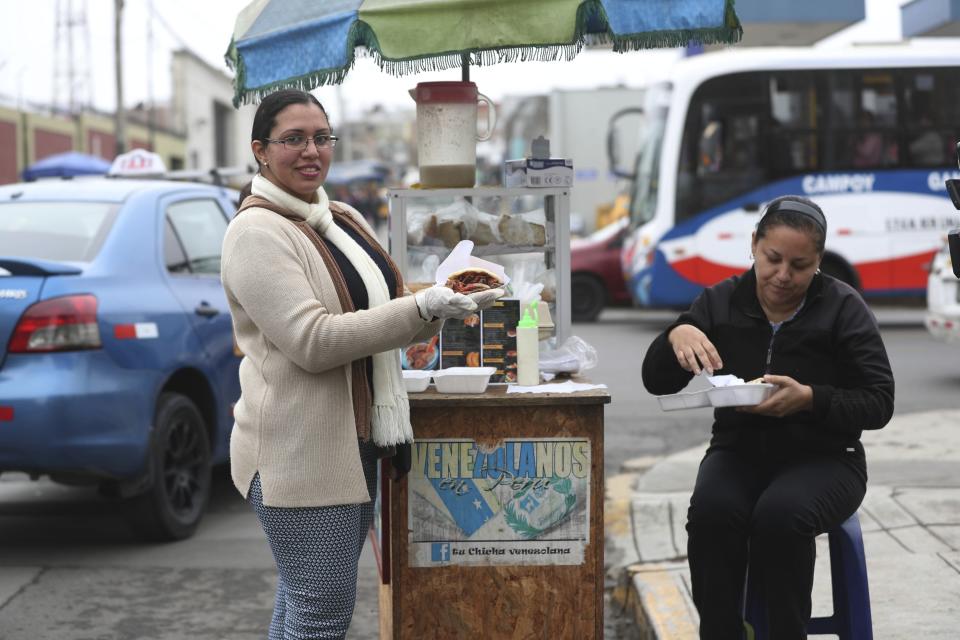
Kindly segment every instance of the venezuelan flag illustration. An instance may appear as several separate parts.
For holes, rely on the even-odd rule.
[[[486,489],[486,483],[481,479],[458,479],[456,488],[452,488],[441,479],[430,479],[431,484],[449,514],[457,525],[469,537],[491,519],[501,510],[501,504],[495,493]]]

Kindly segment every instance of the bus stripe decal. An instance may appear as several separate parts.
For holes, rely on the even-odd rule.
[[[863,290],[888,289],[914,289],[926,287],[928,274],[923,266],[932,261],[935,251],[931,251],[888,260],[860,263],[856,264]]]
[[[935,252],[925,252],[888,260],[859,263],[855,265],[864,290],[915,289],[925,287],[927,274],[923,267],[932,260]],[[717,263],[698,257],[690,257],[670,263],[671,267],[684,279],[701,286],[710,286],[728,277],[741,274],[746,268]]]

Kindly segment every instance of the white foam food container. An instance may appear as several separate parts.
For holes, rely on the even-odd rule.
[[[446,369],[432,372],[435,384],[438,392],[455,394],[460,393],[483,393],[486,389],[491,375],[496,372],[496,367],[451,367]]]
[[[769,383],[754,383],[750,384],[731,385],[722,387],[717,387],[707,390],[710,402],[715,407],[746,406],[758,405],[771,396],[777,386]]]
[[[431,377],[435,372],[427,370],[403,370],[402,373],[406,390],[409,393],[413,393],[422,392],[426,390],[430,382]]]
[[[707,390],[693,392],[681,392],[667,395],[657,396],[658,401],[662,410],[667,411],[706,407],[712,406]]]

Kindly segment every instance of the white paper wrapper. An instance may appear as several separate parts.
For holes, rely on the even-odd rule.
[[[736,385],[742,385],[746,382],[741,378],[734,375],[717,375],[715,376],[707,375],[707,380],[715,387],[724,387]]]
[[[459,270],[467,268],[483,268],[497,275],[505,285],[511,281],[501,265],[475,257],[471,255],[474,245],[473,241],[463,240],[456,245],[444,261],[440,263],[436,271],[436,285],[444,285],[451,274]]]

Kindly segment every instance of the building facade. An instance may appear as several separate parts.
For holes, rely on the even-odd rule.
[[[52,111],[41,108],[15,108],[0,106],[0,184],[17,182],[25,168],[49,156],[70,151],[78,151],[110,160],[116,156],[117,148],[113,115],[88,110],[77,114]],[[127,149],[140,148],[152,150],[160,155],[170,169],[183,168],[187,146],[185,137],[177,132],[149,126],[129,119],[126,128]]]
[[[186,161],[183,168],[205,171],[217,167],[252,167],[255,163],[250,147],[250,137],[256,105],[243,105],[237,110],[232,105],[233,93],[232,80],[227,74],[204,61],[195,54],[187,50],[180,50],[173,53],[172,72],[173,86],[171,103],[174,129],[184,132],[186,140]]]

